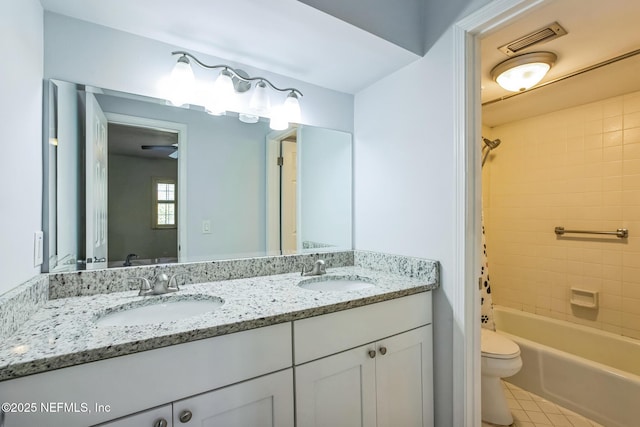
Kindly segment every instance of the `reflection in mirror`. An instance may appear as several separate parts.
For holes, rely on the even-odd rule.
[[[45,134],[45,181],[44,212],[46,258],[45,272],[176,262],[188,262],[307,252],[322,250],[348,250],[352,248],[352,141],[349,133],[303,125],[272,132],[266,119],[250,124],[239,121],[237,115],[211,116],[198,107],[180,108],[169,105],[163,100],[51,80],[46,87],[45,107],[49,130]]]

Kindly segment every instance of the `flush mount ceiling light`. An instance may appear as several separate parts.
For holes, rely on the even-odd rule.
[[[516,92],[524,91],[534,86],[542,80],[558,57],[553,52],[534,52],[513,57],[499,64],[491,70],[491,76],[500,86],[509,91]]]
[[[227,65],[208,65],[202,62],[188,52],[176,51],[171,55],[180,55],[169,79],[169,91],[166,98],[174,105],[179,106],[193,103],[202,104],[207,112],[213,115],[223,114],[227,111],[234,111],[239,113],[240,120],[246,123],[256,123],[260,116],[271,118],[271,128],[287,128],[290,123],[299,123],[301,119],[299,97],[303,96],[301,92],[294,88],[278,88],[264,77],[249,77],[245,72],[233,68]],[[208,69],[221,69],[219,74],[206,97],[204,102],[196,101],[195,86],[195,77],[191,68],[190,59],[203,68]],[[277,92],[288,93],[283,103],[272,108],[271,100],[268,91],[268,87]],[[239,95],[253,89],[247,108],[241,107]],[[252,82],[256,83],[252,89]]]

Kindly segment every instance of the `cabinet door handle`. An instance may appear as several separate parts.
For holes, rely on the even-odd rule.
[[[153,423],[153,427],[167,427],[168,425],[168,423],[166,419],[162,418],[160,418]]]
[[[371,358],[375,358],[376,354],[376,351],[374,350],[370,350],[368,353],[369,357]]]
[[[192,412],[188,410],[184,410],[180,413],[179,418],[180,422],[182,423],[186,423],[190,421],[192,417]]]
[[[385,355],[387,352],[387,348],[383,346],[384,347],[380,347],[379,351],[381,355]]]

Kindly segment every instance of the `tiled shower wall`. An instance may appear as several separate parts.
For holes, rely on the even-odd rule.
[[[502,144],[492,153],[483,170],[483,201],[494,303],[550,317],[569,321],[640,339],[640,91],[629,94],[483,130],[485,138],[501,138]],[[554,226],[563,226],[567,229],[602,230],[629,229],[629,239],[575,235],[559,238],[554,233]],[[599,309],[576,308],[569,303],[571,287],[599,291]]]

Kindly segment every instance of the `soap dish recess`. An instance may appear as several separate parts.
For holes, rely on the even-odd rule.
[[[574,288],[571,288],[571,294],[570,303],[573,305],[587,308],[598,309],[598,291],[594,291]]]

